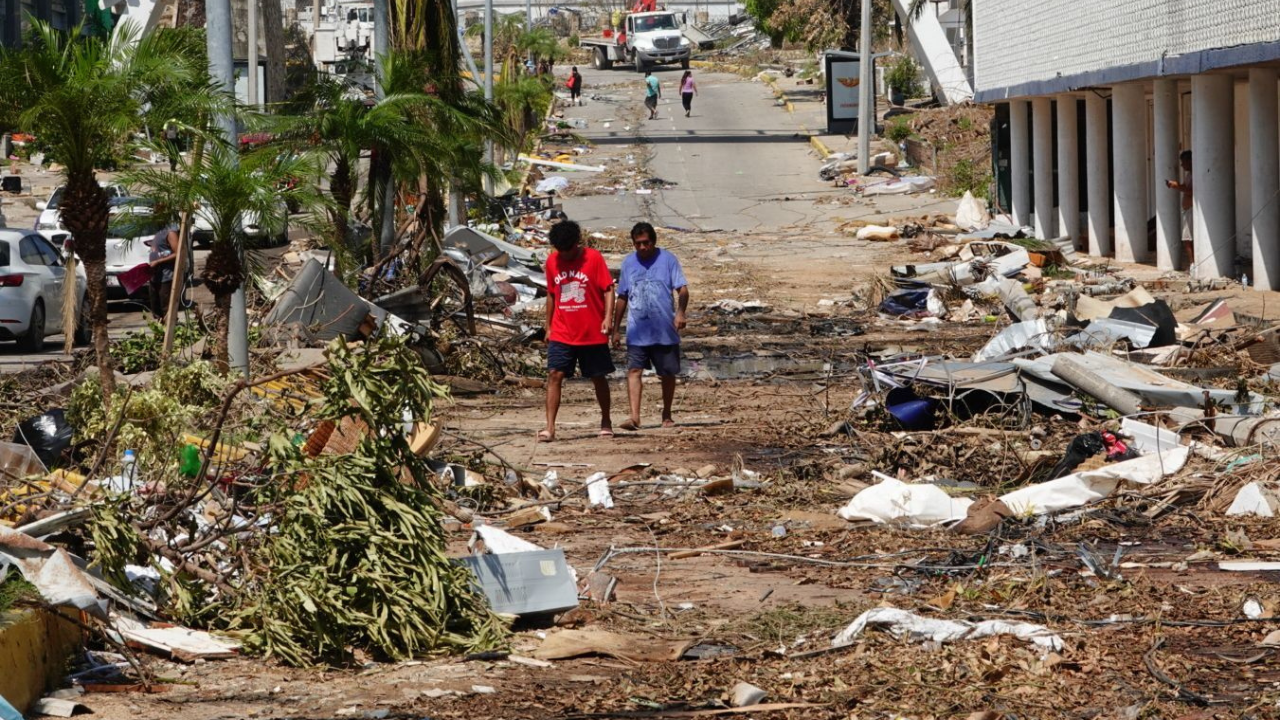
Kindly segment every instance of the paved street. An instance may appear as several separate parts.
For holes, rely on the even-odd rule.
[[[767,86],[727,74],[694,72],[700,94],[694,98],[692,117],[684,117],[678,87],[682,71],[676,66],[655,68],[663,90],[658,120],[648,121],[643,105],[642,75],[625,69],[602,71],[584,68],[586,95],[605,94],[617,102],[590,102],[582,108],[566,109],[566,116],[587,118],[591,126],[581,134],[602,149],[641,142],[636,151],[638,165],[649,151],[648,174],[677,184],[645,193],[565,199],[566,213],[587,226],[627,226],[643,217],[658,225],[703,230],[755,231],[810,224],[831,213],[812,204],[812,199],[838,192],[817,178],[817,160],[809,144],[785,111],[780,110]],[[581,173],[567,173],[571,182],[592,182]],[[616,87],[598,87],[606,83],[617,83]]]

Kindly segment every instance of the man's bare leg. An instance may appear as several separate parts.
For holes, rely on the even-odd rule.
[[[546,386],[546,428],[538,434],[538,441],[543,442],[549,442],[555,439],[555,425],[559,407],[561,402],[562,386],[565,376],[564,372],[553,370],[548,375]]]
[[[638,430],[640,426],[640,418],[642,391],[642,377],[643,369],[628,369],[627,380],[628,395],[630,410],[629,418],[620,426],[625,430]]]
[[[671,375],[660,376],[663,408],[662,413],[662,427],[673,427],[675,424],[672,418],[672,407],[676,382],[675,376]]]
[[[611,396],[607,378],[602,376],[592,378],[596,399],[601,411],[600,436],[612,436],[612,429],[610,412],[611,408]]]
[[[1187,271],[1193,274],[1195,260],[1194,253],[1193,243],[1190,241],[1182,241],[1183,251],[1183,264]]]

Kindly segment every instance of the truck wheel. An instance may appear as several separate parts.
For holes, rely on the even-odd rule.
[[[608,57],[606,48],[597,47],[595,51],[594,56],[594,68],[601,70],[606,70],[611,68],[613,63]]]
[[[686,70],[690,68],[690,60],[686,58],[681,61],[681,68]]]
[[[647,65],[639,54],[637,53],[634,60],[634,65],[636,72],[643,73],[647,69]]]

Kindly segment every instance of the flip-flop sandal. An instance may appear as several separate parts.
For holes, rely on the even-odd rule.
[[[554,436],[550,433],[545,430],[537,432],[537,442],[542,443],[548,443],[554,441]]]
[[[603,438],[612,438],[615,436],[613,431],[610,429],[601,429],[598,434],[598,437]]]
[[[638,431],[641,427],[636,423],[635,423],[630,420],[627,420],[620,423],[619,428],[622,430],[632,432]]]

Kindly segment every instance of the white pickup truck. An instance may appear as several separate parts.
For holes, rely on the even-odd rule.
[[[684,12],[656,11],[652,12],[629,13],[623,17],[618,32],[607,36],[585,37],[580,40],[580,46],[593,49],[593,64],[596,69],[610,69],[615,63],[632,65],[638,73],[654,65],[679,63],[682,68],[688,69],[695,43],[685,36],[682,30],[688,23]]]

